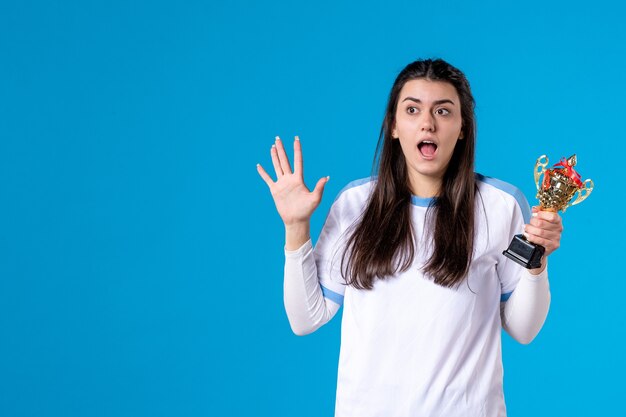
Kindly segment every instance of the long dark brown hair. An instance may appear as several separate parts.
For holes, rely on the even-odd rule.
[[[431,257],[424,267],[424,273],[433,278],[436,284],[446,287],[456,287],[463,281],[469,269],[474,245],[474,206],[476,187],[474,175],[475,131],[474,101],[468,81],[461,71],[441,59],[412,61],[398,75],[391,89],[376,149],[372,173],[377,173],[377,180],[361,217],[355,224],[347,241],[341,264],[342,273],[348,284],[360,289],[372,289],[374,280],[386,278],[409,269],[414,259],[416,247],[411,219],[411,193],[406,161],[400,146],[400,141],[391,139],[400,92],[407,81],[418,79],[447,82],[455,87],[460,100],[463,140],[458,140],[443,178],[441,191],[429,206],[426,219],[430,222],[434,244]]]

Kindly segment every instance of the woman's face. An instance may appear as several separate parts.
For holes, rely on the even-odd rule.
[[[407,81],[400,91],[392,134],[392,138],[399,140],[406,162],[413,191],[424,187],[414,187],[426,181],[430,184],[441,181],[452,155],[457,142],[460,138],[462,123],[460,101],[454,86],[447,82],[418,79]]]

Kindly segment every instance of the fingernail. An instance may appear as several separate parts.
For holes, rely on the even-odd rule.
[[[298,138],[300,137],[296,135],[295,138],[295,140],[299,141],[300,139]]]
[[[531,216],[533,217],[537,217],[538,215],[538,213],[537,212],[533,212]]]
[[[327,176],[326,178],[328,182],[330,178],[330,177],[331,176]]]
[[[276,136],[275,140],[276,138],[276,141],[280,141],[280,140],[279,136]]]

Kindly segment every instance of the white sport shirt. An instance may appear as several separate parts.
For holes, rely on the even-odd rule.
[[[508,183],[476,174],[478,189],[475,219],[475,249],[468,277],[456,290],[434,284],[421,270],[432,249],[428,234],[424,232],[426,211],[432,200],[412,196],[412,211],[417,250],[413,265],[408,271],[383,280],[375,280],[373,290],[359,290],[347,285],[341,275],[341,257],[349,226],[358,219],[375,184],[375,177],[352,182],[340,192],[332,206],[314,250],[309,241],[296,251],[285,251],[285,303],[290,322],[296,333],[305,335],[327,322],[343,304],[343,313],[335,416],[339,417],[462,416],[505,416],[501,346],[501,329],[503,325],[518,340],[527,344],[537,334],[546,317],[549,303],[547,272],[534,277],[523,268],[502,255],[512,239],[530,219],[530,209],[522,193]],[[526,289],[515,290],[522,277]],[[506,306],[513,303],[518,293],[517,308]],[[506,327],[510,315],[512,330]]]

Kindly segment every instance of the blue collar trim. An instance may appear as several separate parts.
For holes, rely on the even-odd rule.
[[[411,198],[411,203],[416,206],[424,207],[428,207],[432,204],[433,204],[435,199],[436,198],[432,197],[425,198],[412,195]]]

